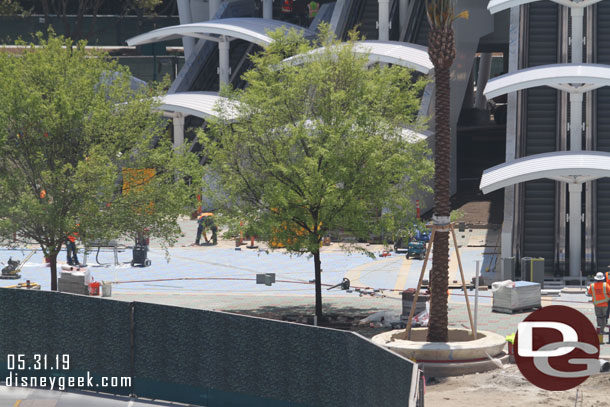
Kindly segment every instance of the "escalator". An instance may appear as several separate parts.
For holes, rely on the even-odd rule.
[[[556,182],[548,180],[537,180],[524,183],[522,209],[523,215],[521,257],[545,257],[545,275],[553,276],[556,269],[555,241],[557,220],[556,215]],[[524,156],[557,151],[557,132],[558,91],[548,87],[531,88],[524,92],[524,124],[522,138],[523,148],[522,152]],[[527,18],[527,60],[525,68],[558,63],[559,19],[559,6],[551,2],[538,2],[529,4]]]
[[[607,250],[610,245],[610,179],[604,178],[596,181],[596,225],[596,263],[597,271],[606,272],[610,262],[610,250]],[[610,114],[610,88],[605,87],[596,91],[595,100],[596,130],[596,150],[610,153]],[[596,63],[610,65],[610,1],[603,1],[597,4],[597,14],[595,23],[596,37],[596,47],[597,58]]]
[[[405,30],[401,35],[400,41],[403,41],[428,47],[428,37],[430,29],[426,13],[426,6],[425,2],[417,2],[413,7],[411,14],[410,14],[407,26]]]
[[[367,40],[378,40],[378,25],[379,5],[378,0],[354,0],[351,4],[348,15],[345,31],[337,36],[347,41],[349,31],[358,25],[360,34]],[[390,20],[391,24],[389,40],[398,40],[400,35],[399,28],[399,0],[393,0],[390,5]]]

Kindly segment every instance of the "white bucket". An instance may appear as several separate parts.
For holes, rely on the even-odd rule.
[[[108,282],[102,282],[102,287],[101,285],[102,291],[102,297],[111,297],[112,291],[112,284]]]

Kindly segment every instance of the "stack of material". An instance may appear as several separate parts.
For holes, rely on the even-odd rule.
[[[402,302],[403,308],[401,318],[403,320],[408,320],[412,305],[415,292],[415,289],[409,289],[402,292]],[[415,306],[415,311],[413,315],[415,316],[426,310],[426,302],[429,301],[429,295],[420,293],[417,302]]]
[[[58,290],[61,292],[65,292],[84,295],[88,295],[88,284],[91,280],[90,272],[88,270],[84,271],[75,271],[71,272],[62,270],[59,277],[58,282]]]
[[[538,283],[522,281],[514,282],[503,282],[493,283],[493,302],[492,311],[496,312],[509,313],[534,308],[539,308],[541,305],[541,285]]]

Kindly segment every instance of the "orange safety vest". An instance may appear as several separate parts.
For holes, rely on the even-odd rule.
[[[319,3],[315,2],[316,1],[312,1],[308,4],[309,12],[309,17],[311,18],[315,18],[319,10]]]
[[[598,281],[590,285],[588,289],[588,293],[592,295],[593,304],[597,307],[608,307],[608,301],[610,301],[610,287],[606,282],[602,281]]]
[[[282,7],[282,12],[287,13],[291,13],[293,10],[293,0],[284,0]]]
[[[610,272],[606,272],[605,274],[606,278],[606,282],[609,282],[610,280]]]

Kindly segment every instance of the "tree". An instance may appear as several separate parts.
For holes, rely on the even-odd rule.
[[[40,47],[31,46],[19,57],[0,53],[0,208],[0,239],[3,244],[17,245],[35,241],[51,262],[51,286],[54,291],[57,287],[56,259],[67,236],[77,232],[84,242],[130,236],[147,228],[151,237],[157,237],[168,243],[174,242],[179,232],[177,217],[195,207],[195,195],[202,173],[196,156],[173,150],[166,130],[167,124],[155,107],[155,96],[161,92],[161,87],[132,89],[128,70],[102,54],[86,51],[84,41],[77,44],[51,35],[45,41],[39,33]],[[149,174],[125,180],[124,173]]]
[[[448,304],[449,232],[447,227],[450,221],[450,170],[451,150],[450,107],[450,69],[455,57],[455,41],[452,25],[456,18],[467,17],[467,12],[456,16],[453,0],[427,0],[427,13],[430,29],[428,51],[431,61],[434,65],[435,81],[435,135],[434,220],[436,226],[445,227],[436,231],[434,240],[433,263],[431,273],[431,293],[430,316],[428,334],[428,341],[435,342],[448,342]]]
[[[415,80],[410,71],[398,66],[368,66],[368,57],[351,52],[355,36],[347,43],[336,42],[325,25],[316,43],[311,45],[295,32],[273,32],[274,43],[253,58],[254,68],[243,75],[249,85],[243,90],[223,89],[229,101],[219,109],[221,119],[212,124],[212,130],[207,136],[201,133],[209,160],[209,176],[218,187],[214,199],[223,216],[237,224],[245,220],[253,232],[283,246],[291,253],[308,253],[314,258],[316,315],[322,319],[321,266],[320,248],[324,235],[341,229],[359,238],[370,238],[371,233],[379,233],[380,220],[374,215],[385,207],[383,218],[391,215],[389,208],[412,213],[411,195],[431,175],[432,167],[425,142],[413,142],[400,131],[407,125],[414,125],[420,102],[418,96],[426,82]],[[281,65],[284,57],[309,51],[322,44],[325,51],[311,54],[303,66]],[[238,114],[235,123],[229,120],[231,114]]]

